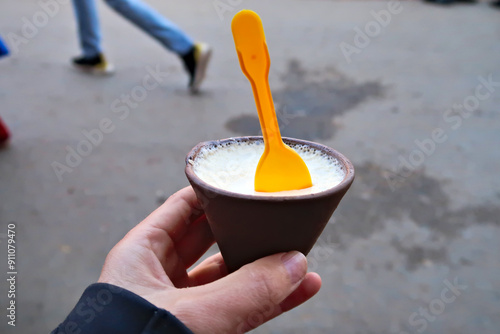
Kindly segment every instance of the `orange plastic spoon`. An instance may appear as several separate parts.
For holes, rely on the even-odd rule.
[[[242,10],[233,17],[232,24],[232,31],[239,60],[242,70],[251,83],[264,139],[265,149],[260,159],[255,176],[255,190],[262,192],[272,192],[303,189],[312,186],[311,176],[305,163],[295,151],[283,143],[280,132],[268,80],[270,60],[263,27],[260,17],[255,12],[248,10]]]

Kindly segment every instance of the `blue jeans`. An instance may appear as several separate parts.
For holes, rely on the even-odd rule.
[[[155,10],[139,0],[104,0],[107,4],[124,17],[157,40],[168,49],[180,55],[186,54],[194,45],[193,40],[188,36],[177,26],[165,18]],[[96,3],[95,0],[73,0],[74,9],[77,20],[80,42],[84,57],[92,57],[102,52],[101,45],[101,35]]]

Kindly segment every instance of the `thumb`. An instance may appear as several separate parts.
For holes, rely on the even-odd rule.
[[[284,312],[280,304],[298,288],[306,275],[307,271],[307,259],[301,252],[294,251],[286,253],[280,253],[263,258],[244,266],[235,272],[210,284],[196,287],[204,292],[197,291],[197,306],[201,306],[201,313],[205,312],[207,322],[199,330],[192,328],[195,333],[204,333],[208,327],[211,333],[245,333]]]

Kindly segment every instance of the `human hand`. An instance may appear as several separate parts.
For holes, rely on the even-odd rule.
[[[174,194],[161,206],[128,233],[108,254],[98,282],[113,284],[131,291],[159,307],[167,310],[173,314],[196,334],[231,333],[244,333],[281,314],[303,303],[319,291],[321,284],[320,276],[315,273],[307,273],[307,260],[300,252],[280,253],[257,260],[228,275],[224,262],[220,253],[210,257],[189,272],[186,270],[203,255],[215,241],[204,213],[199,211],[195,194],[191,187],[187,187]]]

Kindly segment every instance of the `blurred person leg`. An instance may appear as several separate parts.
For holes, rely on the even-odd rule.
[[[175,24],[164,17],[158,12],[140,0],[105,0],[107,4],[120,14],[159,42],[169,50],[180,56],[189,75],[189,88],[193,91],[197,91],[204,77],[206,68],[211,55],[211,49],[206,43],[196,43],[183,31]]]
[[[9,51],[1,38],[0,39],[0,58],[8,55],[9,53]]]
[[[101,36],[99,19],[95,0],[73,0],[73,4],[77,25],[82,56],[73,59],[73,64],[78,68],[94,74],[107,74],[112,73],[113,70],[112,65],[107,62],[102,52],[101,45]]]
[[[1,118],[0,119],[0,148],[6,146],[10,137],[10,133],[7,127],[3,122]]]

